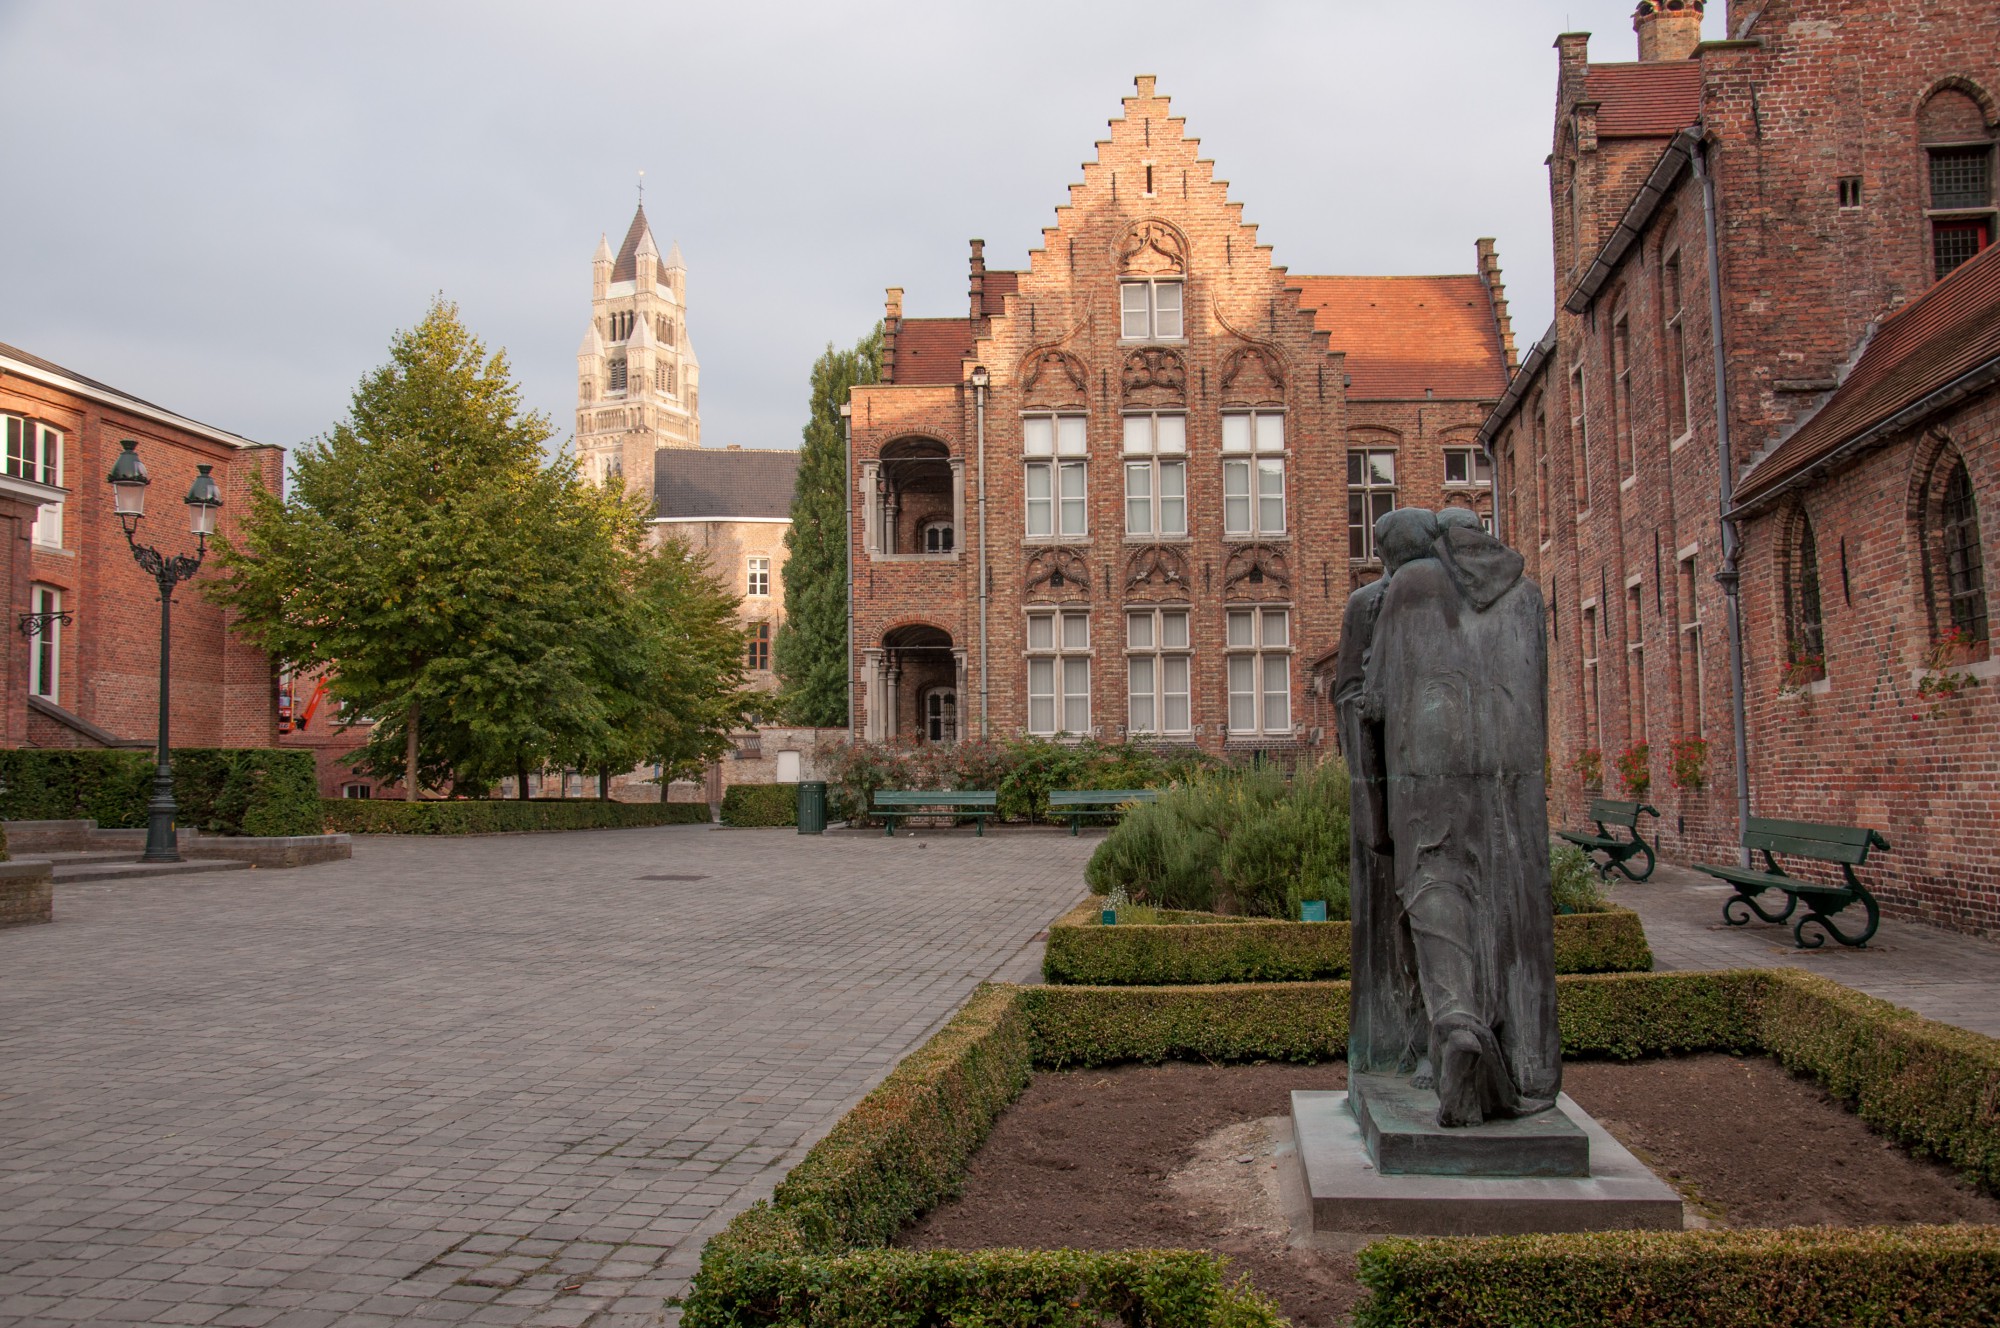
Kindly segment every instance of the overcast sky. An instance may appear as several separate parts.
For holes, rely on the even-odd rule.
[[[632,214],[638,171],[661,248],[678,239],[688,264],[689,332],[701,362],[706,443],[796,447],[811,361],[828,340],[848,344],[880,317],[884,286],[905,286],[910,315],[964,314],[966,239],[984,237],[990,265],[1020,267],[1139,73],[1152,73],[1266,242],[1294,273],[1471,272],[1475,237],[1496,236],[1523,348],[1547,325],[1551,306],[1546,172],[1558,31],[1592,30],[1597,60],[1632,60],[1631,0],[1231,3],[796,4],[453,0],[323,4],[0,0],[0,158],[9,187],[0,210],[0,339],[211,424],[291,447],[343,417],[353,387],[441,290],[489,344],[505,347],[528,398],[567,440],[574,426],[575,351],[589,319],[590,256],[601,232],[616,245]]]

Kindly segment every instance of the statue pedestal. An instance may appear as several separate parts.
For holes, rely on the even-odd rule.
[[[1565,1094],[1555,1108],[1583,1138],[1587,1151],[1587,1176],[1430,1174],[1384,1171],[1372,1160],[1361,1121],[1349,1108],[1348,1092],[1293,1092],[1293,1128],[1315,1231],[1374,1234],[1483,1235],[1626,1229],[1680,1229],[1684,1221],[1679,1193],[1652,1173]],[[1442,1133],[1469,1137],[1451,1144],[1454,1156],[1463,1157],[1465,1144],[1478,1132],[1534,1124],[1534,1117]],[[1383,1097],[1363,1091],[1378,1131],[1390,1117]]]
[[[1564,1113],[1562,1105],[1528,1117],[1491,1121],[1473,1128],[1445,1128],[1436,1123],[1438,1103],[1436,1092],[1414,1088],[1407,1078],[1350,1073],[1348,1105],[1362,1131],[1367,1153],[1382,1173],[1507,1178],[1530,1177],[1587,1177],[1591,1174],[1589,1136]]]

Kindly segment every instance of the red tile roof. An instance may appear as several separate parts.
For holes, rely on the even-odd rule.
[[[1694,123],[1701,109],[1701,66],[1697,60],[1592,65],[1587,70],[1583,99],[1598,102],[1597,131],[1600,138],[1667,137]]]
[[[985,272],[982,294],[982,312],[987,316],[998,316],[1004,314],[1004,296],[1017,292],[1021,274],[1017,271],[989,269]]]
[[[1330,349],[1346,353],[1349,399],[1422,399],[1429,388],[1441,399],[1496,400],[1506,388],[1508,374],[1498,326],[1485,283],[1475,274],[1440,276],[1311,276],[1295,278],[1303,306],[1314,313],[1317,326],[1330,334]]]
[[[973,353],[974,339],[970,318],[905,318],[899,323],[892,381],[898,385],[960,383],[963,375],[962,361]]]
[[[1736,488],[1735,499],[1741,507],[1825,459],[1839,447],[1970,372],[2000,358],[2000,247],[1991,247],[1882,322],[1844,382],[1808,422],[1755,465]]]

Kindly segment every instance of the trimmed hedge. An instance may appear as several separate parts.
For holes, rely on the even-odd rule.
[[[1348,984],[1333,982],[1200,987],[983,987],[945,1028],[905,1060],[810,1152],[767,1203],[755,1204],[707,1244],[686,1309],[687,1328],[793,1325],[904,1328],[914,1324],[999,1323],[1095,1328],[1108,1320],[1168,1327],[1276,1328],[1273,1306],[1245,1286],[1225,1283],[1223,1259],[1190,1251],[907,1251],[881,1248],[911,1219],[954,1193],[969,1159],[1036,1066],[1059,1067],[1186,1057],[1215,1061],[1336,1059],[1346,1051]],[[1992,1228],[1646,1233],[1377,1242],[1362,1255],[1362,1280],[1374,1293],[1356,1324],[1380,1328],[1629,1324],[1900,1328],[1990,1321],[2000,1297],[2000,1233]],[[1633,1057],[1707,1050],[1768,1051],[1859,1106],[1871,1125],[1962,1168],[1999,1193],[1993,1120],[2000,1093],[2000,1042],[1934,1023],[1794,969],[1570,976],[1557,979],[1564,1055]]]
[[[1320,981],[1346,978],[1350,970],[1350,923],[1306,923],[1233,918],[1197,913],[1173,914],[1190,921],[1165,925],[1100,924],[1101,902],[1093,899],[1050,926],[1043,964],[1044,979],[1051,983],[1106,985],[1165,985],[1256,982]],[[1654,963],[1637,913],[1618,908],[1600,913],[1556,915],[1554,929],[1557,973],[1644,972]]]
[[[273,748],[186,748],[173,750],[174,791],[179,823],[207,834],[263,836],[317,835],[324,832],[314,755],[310,750]],[[137,828],[145,826],[155,767],[152,753],[133,749],[0,749],[0,778],[6,789],[0,796],[0,820],[95,820],[101,828]]]
[[[771,784],[767,785],[734,785],[725,789],[721,805],[720,818],[723,824],[738,827],[780,827],[797,825],[797,784]]]
[[[362,834],[464,835],[494,833],[544,832],[709,823],[710,813],[707,803],[626,803],[604,800],[446,800],[410,802],[385,799],[330,799],[322,801],[328,830]]]
[[[2000,1241],[1992,1227],[1893,1228],[1617,1232],[1459,1240],[1387,1239],[1364,1248],[1359,1257],[1359,1280],[1373,1293],[1357,1309],[1355,1328],[1580,1328],[1611,1324],[1671,1328],[1949,1328],[1992,1322],[2000,1315]]]

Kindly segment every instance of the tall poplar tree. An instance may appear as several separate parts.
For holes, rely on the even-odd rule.
[[[830,343],[812,368],[810,414],[804,429],[797,483],[786,540],[789,556],[784,568],[784,615],[775,644],[775,667],[782,684],[781,699],[787,717],[801,725],[839,727],[849,723],[849,689],[847,657],[847,540],[845,435],[839,411],[852,386],[879,381],[882,331],[880,323],[850,349],[838,350]]]

